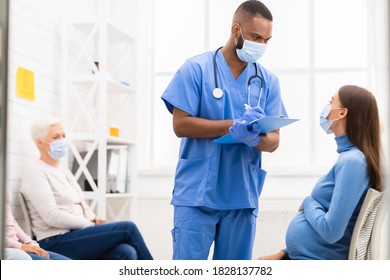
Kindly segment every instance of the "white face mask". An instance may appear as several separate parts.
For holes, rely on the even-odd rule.
[[[259,43],[248,40],[245,39],[241,30],[241,35],[244,41],[243,45],[241,49],[236,49],[236,52],[238,56],[243,62],[252,63],[257,62],[263,55],[266,49],[267,45],[263,43]]]
[[[61,158],[65,156],[68,150],[68,143],[66,139],[64,138],[62,138],[49,143],[45,141],[44,142],[49,144],[50,146],[49,156],[56,160],[60,160]]]
[[[320,125],[327,134],[330,134],[334,132],[330,129],[330,128],[334,122],[335,121],[339,120],[341,118],[332,119],[334,120],[327,120],[327,118],[329,115],[331,110],[334,109],[345,109],[343,108],[332,108],[330,104],[326,104],[323,109],[320,115]]]

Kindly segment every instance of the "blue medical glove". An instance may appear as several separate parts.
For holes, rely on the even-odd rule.
[[[260,130],[257,124],[256,123],[250,128],[247,127],[248,122],[244,120],[240,119],[237,119],[233,121],[233,125],[229,128],[229,133],[231,134],[232,138],[247,145],[251,147],[257,146],[260,142]]]
[[[265,115],[265,114],[262,108],[258,106],[256,107],[246,109],[244,113],[241,117],[241,120],[247,121],[249,123],[255,120],[263,118]]]

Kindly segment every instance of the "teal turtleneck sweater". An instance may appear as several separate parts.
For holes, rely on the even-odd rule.
[[[312,191],[311,195],[305,198],[302,203],[303,210],[298,213],[291,222],[288,228],[286,236],[286,251],[291,259],[320,259],[327,260],[348,259],[349,247],[354,226],[366,192],[369,187],[369,180],[367,172],[367,166],[364,154],[349,141],[346,134],[335,137],[339,156],[336,162],[329,172],[318,181]]]

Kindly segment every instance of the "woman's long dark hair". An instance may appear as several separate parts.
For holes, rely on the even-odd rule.
[[[369,178],[370,186],[380,191],[382,190],[382,181],[381,166],[380,151],[381,147],[380,140],[380,126],[378,109],[376,100],[372,93],[365,89],[354,85],[347,85],[340,88],[338,93],[340,101],[344,107],[348,109],[348,112],[346,124],[346,133],[351,142],[362,151],[365,156],[367,164],[367,169]]]

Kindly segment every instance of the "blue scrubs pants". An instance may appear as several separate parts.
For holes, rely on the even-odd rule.
[[[173,244],[173,260],[207,260],[210,248],[214,240],[214,249],[213,260],[251,260],[256,227],[256,217],[253,213],[253,209],[218,210],[204,207],[174,206],[174,229],[172,230]]]

